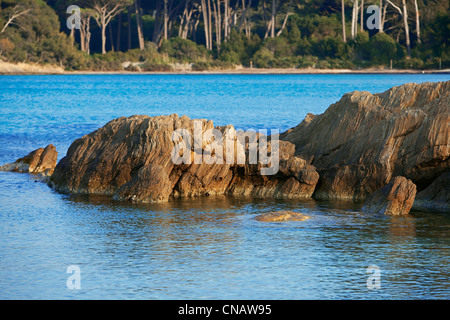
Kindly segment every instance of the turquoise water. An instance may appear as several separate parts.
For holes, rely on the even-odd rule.
[[[29,175],[0,172],[0,299],[450,299],[450,213],[413,212],[406,217],[369,216],[361,212],[359,204],[309,201],[284,201],[229,198],[213,198],[173,201],[163,205],[137,205],[112,201],[107,198],[70,196],[58,194]],[[308,112],[321,113],[346,92],[360,89],[375,93],[403,83],[450,80],[448,75],[99,75],[85,76],[0,76],[0,164],[11,162],[37,148],[53,142],[62,158],[73,140],[96,129],[116,117],[136,114],[159,115],[176,113],[194,118],[210,118],[217,125],[233,124],[236,128],[275,129],[283,131],[298,124]],[[252,219],[256,214],[283,209],[295,210],[311,216],[306,222],[262,223]],[[381,288],[374,290],[367,288],[367,268],[372,265],[379,267]],[[65,283],[71,274],[65,272],[70,265],[79,267],[81,289],[69,289]]]

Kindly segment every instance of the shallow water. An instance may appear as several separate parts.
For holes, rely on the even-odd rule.
[[[404,218],[362,214],[359,204],[334,202],[263,200],[239,198],[210,197],[202,199],[174,200],[166,204],[140,205],[112,201],[108,198],[60,195],[26,174],[0,173],[0,299],[450,299],[450,213],[414,212]],[[176,113],[194,118],[212,119],[216,125],[232,124],[240,128],[261,128],[285,130],[299,123],[308,112],[321,113],[346,92],[359,89],[376,93],[402,83],[449,80],[449,75],[216,75],[198,76],[160,75],[121,76],[0,76],[0,164],[11,162],[37,148],[53,142],[62,157],[73,140],[96,129],[115,117],[136,114],[158,115]],[[262,223],[252,219],[256,214],[283,209],[295,210],[312,217],[304,222]],[[69,289],[65,283],[71,274],[65,272],[71,264],[80,268],[81,289]],[[381,272],[379,289],[369,290],[367,267],[376,265]]]

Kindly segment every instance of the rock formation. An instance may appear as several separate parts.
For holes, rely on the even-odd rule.
[[[388,215],[405,215],[409,213],[413,204],[416,194],[416,187],[412,181],[400,176],[399,176],[392,179],[390,183],[375,192],[367,198],[362,209],[363,211],[383,214]]]
[[[276,222],[295,221],[303,221],[309,219],[310,219],[310,217],[297,212],[291,211],[277,211],[259,215],[254,218],[258,221],[265,222]]]
[[[176,115],[154,117],[142,116],[122,117],[111,121],[103,127],[73,142],[66,155],[57,165],[48,183],[59,192],[75,194],[99,194],[112,196],[117,199],[144,202],[166,201],[170,198],[224,195],[282,198],[348,199],[360,201],[373,194],[371,201],[366,203],[366,209],[393,214],[409,213],[417,189],[414,208],[449,210],[449,163],[450,81],[437,83],[407,84],[392,88],[382,93],[357,92],[347,93],[321,115],[308,114],[299,125],[282,134],[279,141],[276,137],[254,132],[236,132],[233,126],[214,127],[212,120],[194,120]],[[0,170],[51,174],[56,163],[56,152],[51,144],[45,149],[38,149],[14,163],[3,166]]]
[[[413,206],[413,210],[435,211],[450,212],[450,172],[445,172],[432,182],[428,187],[417,194]]]
[[[313,197],[317,199],[342,199],[363,200],[368,195],[380,189],[396,176],[403,176],[413,181],[419,191],[424,190],[434,180],[449,169],[449,137],[450,81],[437,83],[407,84],[392,88],[383,93],[355,92],[345,94],[340,101],[330,106],[323,114],[317,115],[308,114],[304,121],[281,135],[280,139],[295,143],[295,154],[317,168],[320,178]]]
[[[0,171],[4,171],[24,173],[38,174],[44,176],[51,176],[57,163],[57,157],[58,153],[55,147],[51,144],[44,148],[40,148],[35,150],[31,152],[26,156],[17,160],[13,163],[7,164],[0,166]]]
[[[237,133],[232,126],[214,127],[212,121],[202,120],[192,120],[185,116],[179,117],[175,115],[154,117],[142,116],[123,117],[113,120],[101,128],[73,142],[66,155],[57,165],[49,183],[52,187],[61,192],[75,194],[102,194],[112,196],[117,199],[144,202],[166,201],[172,197],[185,197],[223,195],[248,195],[256,197],[295,198],[307,198],[311,196],[319,178],[315,168],[299,157],[294,156],[295,148],[292,143],[280,141],[277,151],[273,141],[268,141],[265,149],[258,149],[279,160],[279,169],[275,175],[263,175],[260,171],[274,163],[263,163],[260,158],[252,163],[252,147],[256,142],[260,142],[265,136],[250,133],[247,140],[243,140],[244,133]],[[205,159],[223,158],[223,164]],[[193,134],[183,141],[185,132]],[[207,133],[212,131],[218,135],[213,137]],[[220,149],[227,150],[219,157]],[[179,162],[173,160],[183,160]]]

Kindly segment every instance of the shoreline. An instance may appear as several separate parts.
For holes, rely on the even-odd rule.
[[[362,69],[358,70],[344,69],[296,69],[292,68],[286,69],[268,69],[246,68],[240,69],[211,70],[199,71],[157,71],[147,72],[143,71],[139,72],[119,71],[69,71],[62,73],[66,75],[97,75],[108,74],[115,75],[113,74],[122,75],[157,74],[194,75],[224,74],[229,75],[259,75],[263,74],[270,75],[299,75],[306,74],[310,75],[319,74],[450,74],[450,69],[440,70],[413,70],[409,69],[399,70],[382,70]]]
[[[0,62],[0,75],[79,75],[156,75],[168,74],[179,75],[212,75],[216,74],[233,75],[303,75],[326,74],[450,74],[450,69],[437,70],[439,69],[425,70],[403,69],[382,69],[378,68],[356,69],[320,69],[306,68],[302,69],[292,68],[272,68],[268,69],[250,68],[244,68],[242,67],[234,69],[212,70],[197,71],[189,70],[157,71],[92,71],[88,70],[78,71],[67,71],[58,66],[30,64],[24,63],[15,64],[3,62]]]

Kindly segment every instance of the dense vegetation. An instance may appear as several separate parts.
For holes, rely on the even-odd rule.
[[[0,0],[0,56],[2,60],[12,62],[25,62],[57,64],[69,70],[130,70],[161,71],[170,70],[182,64],[191,66],[195,70],[231,68],[238,65],[261,68],[355,68],[382,67],[427,69],[450,68],[450,17],[448,0],[285,0],[69,0]],[[381,29],[368,29],[366,21],[373,15],[366,10],[372,4],[381,5]],[[66,12],[70,5],[81,7],[79,28],[69,29],[66,22],[75,12]]]

